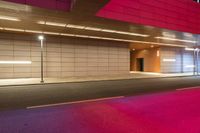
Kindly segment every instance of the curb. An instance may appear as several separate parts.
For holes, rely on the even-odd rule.
[[[76,83],[91,82],[97,82],[108,81],[112,81],[127,80],[142,80],[149,79],[153,79],[164,78],[162,79],[167,78],[178,78],[193,77],[200,77],[200,76],[194,75],[196,76],[192,75],[187,75],[189,76],[181,76],[165,77],[154,77],[138,78],[133,78],[135,77],[131,78],[127,78],[126,80],[126,78],[122,79],[124,78],[120,79],[107,79],[103,80],[105,79],[96,80],[80,81],[70,81],[58,82],[44,83],[46,82],[42,83],[36,83],[24,84],[20,84],[4,85],[0,85],[0,89],[2,87],[10,87],[25,86],[32,86],[41,85],[56,84],[63,84],[72,83]]]

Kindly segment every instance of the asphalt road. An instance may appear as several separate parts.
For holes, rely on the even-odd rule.
[[[178,77],[176,78],[165,78],[143,79],[132,79],[126,80],[104,81],[94,81],[90,82],[70,83],[52,84],[38,85],[16,86],[0,87],[0,110],[17,109],[26,108],[26,107],[58,103],[65,102],[69,102],[83,100],[102,98],[108,97],[119,96],[129,96],[163,91],[167,91],[176,89],[181,88],[197,86],[200,86],[200,77]]]

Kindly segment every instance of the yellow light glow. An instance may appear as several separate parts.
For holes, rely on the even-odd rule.
[[[176,62],[176,59],[163,59],[163,62]]]
[[[83,29],[86,27],[84,26],[76,25],[70,24],[69,23],[66,27],[70,28]]]
[[[39,21],[36,23],[40,24],[54,26],[64,27],[71,28],[79,29],[84,30],[98,31],[101,32],[114,33],[128,35],[137,36],[144,37],[148,37],[149,35],[142,34],[129,32],[121,31],[106,29],[99,28],[93,27],[84,26],[80,25],[68,24],[53,22],[45,21],[47,22],[43,21]]]
[[[50,22],[46,22],[46,25],[54,26],[65,27],[66,25],[67,24],[61,23]]]
[[[16,21],[22,21],[20,19],[15,17],[5,16],[0,15],[0,19],[3,20]]]
[[[22,29],[8,28],[3,28],[4,30],[11,31],[24,32],[24,30]]]
[[[154,37],[157,39],[168,40],[173,41],[177,41],[191,43],[196,43],[196,41],[189,40],[185,40],[173,38],[163,37]]]
[[[184,49],[187,51],[194,51],[196,49],[192,48],[188,48],[188,47]]]
[[[161,51],[157,50],[157,57],[161,56],[160,55],[160,52]]]
[[[53,35],[59,35],[61,33],[51,32],[43,32],[44,34]]]
[[[106,40],[119,41],[123,42],[136,43],[148,44],[155,45],[170,46],[177,47],[181,47],[185,48],[187,47],[183,45],[171,44],[165,43],[149,42],[144,41],[130,40],[125,39],[111,38],[104,37],[94,36],[83,35],[73,34],[64,33],[52,32],[44,32],[40,31],[28,30],[21,29],[7,28],[2,28],[2,30],[15,31],[21,32],[34,33],[42,33],[52,35],[57,35],[73,37],[75,36],[77,37],[97,39]]]

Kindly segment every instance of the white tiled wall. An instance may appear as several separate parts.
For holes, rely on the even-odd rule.
[[[194,65],[193,58],[193,52],[191,51],[187,51],[183,49],[185,48],[177,48],[167,47],[163,47],[159,50],[161,50],[160,54],[161,58],[161,72],[166,73],[174,73],[189,72],[193,72],[193,68],[191,67],[187,67],[190,66]],[[174,59],[177,61],[173,62],[164,62],[163,59]]]
[[[129,58],[129,49],[128,44],[111,41],[104,41],[89,39],[74,38],[52,37],[47,37],[44,47],[44,69],[45,77],[55,77],[62,78],[60,77],[93,76],[104,75],[121,74],[125,74],[129,73],[130,62]],[[36,37],[25,35],[8,34],[0,37],[0,60],[32,61],[32,64],[28,65],[27,64],[19,65],[6,65],[0,64],[0,78],[15,78],[40,77],[40,44],[37,40]]]

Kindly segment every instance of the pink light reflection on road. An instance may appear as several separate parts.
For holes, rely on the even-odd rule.
[[[200,89],[190,89],[192,90],[177,91],[173,91],[169,92],[152,94],[116,99],[99,101],[60,106],[41,108],[26,110],[8,111],[0,112],[0,133],[46,133],[200,133],[200,127],[199,125],[200,121]]]

